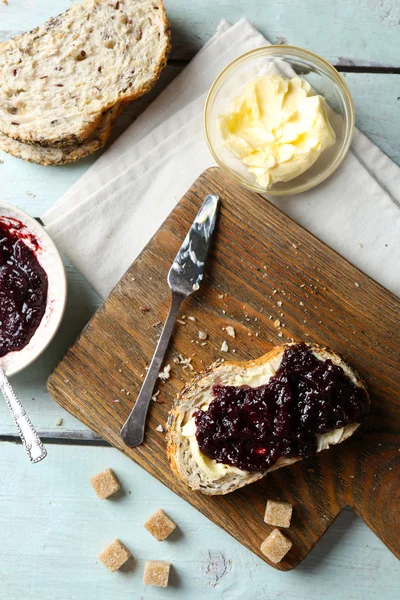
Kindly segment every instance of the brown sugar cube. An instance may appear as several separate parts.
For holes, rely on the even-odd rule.
[[[291,520],[293,508],[291,504],[284,502],[276,501],[272,500],[268,500],[267,502],[264,520],[266,523],[277,527],[290,527]]]
[[[100,500],[105,499],[117,492],[120,488],[120,484],[112,469],[110,467],[104,471],[90,478],[90,482],[97,495]]]
[[[160,587],[167,587],[168,583],[171,564],[163,561],[146,561],[144,570],[143,581],[144,585],[150,585]]]
[[[283,534],[278,529],[274,529],[269,536],[265,539],[260,548],[262,552],[270,561],[275,563],[279,563],[289,551],[293,545],[291,541]]]
[[[159,509],[144,523],[144,527],[159,541],[165,540],[175,529],[176,525],[167,515],[163,510]]]
[[[107,546],[101,553],[98,558],[102,563],[109,571],[114,572],[117,570],[132,556],[130,552],[122,543],[119,539],[115,539],[112,543]]]

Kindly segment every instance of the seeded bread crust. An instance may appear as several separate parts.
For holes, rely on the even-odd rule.
[[[58,166],[74,162],[83,158],[93,153],[105,145],[110,135],[116,119],[122,111],[122,107],[118,106],[110,109],[103,115],[98,126],[90,136],[80,144],[72,144],[61,147],[45,147],[34,144],[26,144],[0,133],[0,149],[15,157],[44,166]]]
[[[173,473],[189,487],[206,495],[225,495],[262,478],[269,472],[296,462],[302,458],[279,459],[268,471],[258,472],[228,473],[216,481],[211,480],[198,466],[192,455],[188,439],[182,435],[182,427],[190,419],[193,414],[204,402],[205,394],[211,394],[211,389],[215,384],[230,385],[236,375],[243,374],[247,369],[270,362],[279,355],[283,353],[288,344],[274,348],[265,355],[255,360],[244,362],[231,361],[212,365],[184,387],[169,414],[166,439],[167,443],[167,454]],[[310,349],[315,351],[325,359],[329,358],[351,376],[357,385],[365,390],[365,385],[355,370],[345,363],[339,355],[331,349],[314,344],[307,344]],[[340,443],[351,436],[358,427],[359,423],[346,425],[339,441],[330,444]]]
[[[170,49],[170,30],[162,0],[85,0],[83,4],[75,5],[64,13],[32,31],[0,44],[0,132],[20,142],[53,147],[80,144],[90,136],[98,126],[104,112],[111,108],[129,103],[146,93],[152,88],[166,64]]]

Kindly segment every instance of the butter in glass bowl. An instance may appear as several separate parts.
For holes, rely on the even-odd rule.
[[[287,182],[302,174],[314,164],[324,150],[334,145],[336,135],[328,119],[326,101],[321,95],[313,95],[310,84],[305,80],[297,76],[290,78],[275,74],[254,78],[246,84],[242,93],[232,100],[229,111],[218,118],[218,125],[227,149],[242,162],[255,177],[258,184],[266,189],[278,182]]]
[[[345,82],[335,68],[322,58],[306,50],[292,46],[265,46],[248,52],[231,62],[215,80],[207,96],[204,113],[205,136],[212,155],[222,170],[240,184],[255,192],[269,196],[280,196],[297,194],[313,188],[332,174],[340,165],[349,149],[354,129],[355,116],[352,98]]]

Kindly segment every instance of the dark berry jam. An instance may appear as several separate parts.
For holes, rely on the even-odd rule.
[[[0,358],[12,351],[18,351],[26,346],[39,326],[45,312],[48,286],[47,275],[39,263],[35,255],[38,245],[36,238],[30,234],[23,234],[24,228],[22,223],[13,219],[0,219]],[[28,240],[32,249],[25,243],[24,239]]]
[[[213,398],[207,411],[199,410],[195,412],[196,437],[201,453],[220,463],[228,464],[247,471],[266,471],[280,458],[306,457],[315,454],[317,449],[317,434],[322,434],[355,422],[359,423],[367,416],[368,398],[366,392],[354,384],[341,368],[333,364],[331,360],[320,361],[303,342],[285,348],[280,367],[267,384],[254,388],[247,386],[240,387],[217,385],[213,387]]]

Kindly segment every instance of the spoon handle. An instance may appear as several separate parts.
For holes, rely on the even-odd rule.
[[[4,371],[0,367],[0,389],[3,394],[7,404],[11,412],[18,429],[20,436],[29,458],[32,463],[37,463],[46,457],[47,452],[24,409],[20,401],[11,386]]]
[[[154,387],[158,377],[160,369],[172,332],[184,296],[177,293],[173,293],[171,307],[157,346],[138,397],[132,410],[120,433],[123,440],[126,445],[131,448],[140,445],[143,441],[144,437],[146,417],[148,410]]]

